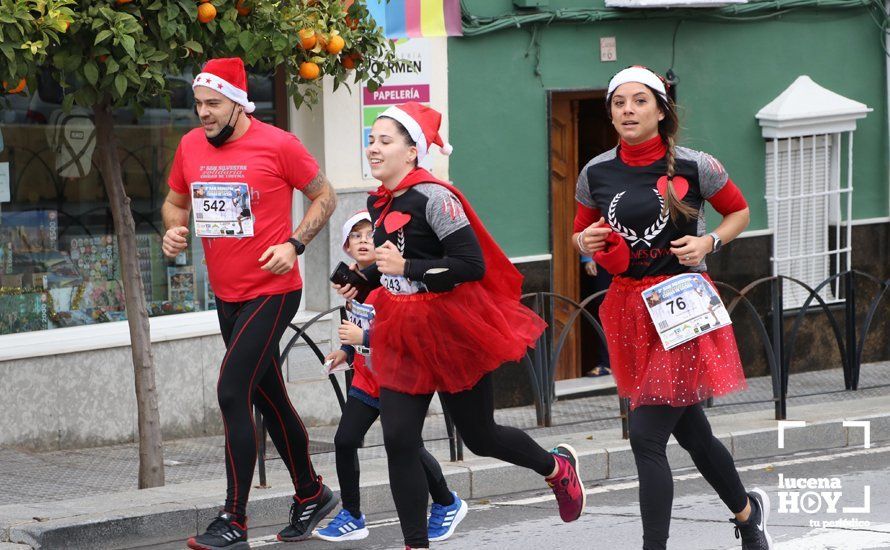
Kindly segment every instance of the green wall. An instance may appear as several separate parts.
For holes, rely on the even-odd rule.
[[[538,28],[540,78],[535,75],[535,49],[529,47],[532,36],[531,27],[448,40],[450,141],[456,146],[450,162],[450,178],[465,191],[483,220],[511,257],[550,252],[547,90],[602,89],[614,73],[630,64],[643,64],[663,73],[671,64],[671,41],[677,21],[666,19],[552,25]],[[868,14],[860,11],[800,12],[775,19],[746,23],[685,20],[677,33],[674,69],[680,80],[677,90],[682,122],[681,145],[707,151],[720,159],[747,197],[752,209],[751,229],[767,228],[764,194],[764,144],[755,114],[803,73],[832,91],[867,104],[875,111],[859,122],[854,141],[854,217],[858,219],[888,216],[888,158],[886,69],[879,31]],[[493,15],[510,11],[509,0],[469,0],[464,3],[476,15]],[[605,36],[616,36],[618,62],[604,63],[599,60],[599,38]],[[551,1],[559,7],[581,6],[583,2]]]

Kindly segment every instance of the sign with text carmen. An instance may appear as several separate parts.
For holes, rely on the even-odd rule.
[[[396,41],[396,55],[399,61],[390,67],[391,74],[378,89],[372,91],[366,86],[362,86],[361,100],[362,134],[362,174],[364,179],[373,179],[364,151],[368,144],[368,138],[372,126],[378,115],[391,106],[413,101],[424,104],[429,104],[431,100],[431,51],[429,40],[422,38],[413,38]],[[426,168],[430,167],[427,162],[420,164]],[[431,161],[429,155],[425,161]]]

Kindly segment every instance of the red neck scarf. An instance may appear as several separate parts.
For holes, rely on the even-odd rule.
[[[379,227],[383,221],[390,209],[395,193],[404,190],[421,183],[436,183],[441,185],[450,186],[445,182],[439,180],[426,170],[422,168],[416,167],[404,177],[394,189],[389,190],[382,184],[374,191],[369,194],[379,197],[374,204],[375,209],[383,207],[378,218],[375,223],[375,227]]]
[[[639,144],[635,145],[629,144],[623,140],[620,140],[619,153],[622,161],[629,166],[645,166],[651,164],[664,157],[667,151],[666,147],[661,139],[660,134]]]
[[[374,204],[375,208],[383,207],[375,223],[375,228],[380,226],[390,209],[394,198],[393,193],[423,183],[431,183],[441,185],[450,191],[460,200],[467,218],[479,241],[486,267],[485,275],[480,282],[487,290],[516,300],[520,299],[523,277],[507,257],[494,239],[487,230],[469,203],[460,191],[450,184],[436,178],[424,168],[414,168],[391,192],[382,185],[370,195],[379,197]]]

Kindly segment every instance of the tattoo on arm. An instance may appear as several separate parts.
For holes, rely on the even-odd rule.
[[[295,230],[293,237],[307,245],[320,231],[328,221],[337,205],[337,197],[333,188],[323,172],[319,171],[317,176],[303,189],[303,193],[312,201],[296,231]]]

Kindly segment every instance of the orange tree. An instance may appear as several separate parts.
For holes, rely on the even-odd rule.
[[[112,115],[114,107],[131,107],[136,109],[168,94],[166,75],[199,70],[203,62],[212,57],[239,56],[254,70],[283,70],[289,93],[297,105],[316,103],[324,74],[333,78],[335,90],[340,84],[367,82],[370,88],[377,88],[395,60],[394,47],[371,18],[363,0],[0,0],[0,80],[4,83],[0,94],[21,91],[23,79],[34,90],[38,72],[49,73],[64,89],[63,109],[79,106],[92,110],[97,134],[96,158],[111,208],[119,250],[136,385],[140,456],[139,487],[152,487],[164,484],[163,455],[148,318],[137,254],[134,222],[123,183]],[[315,40],[301,39],[310,34]]]

